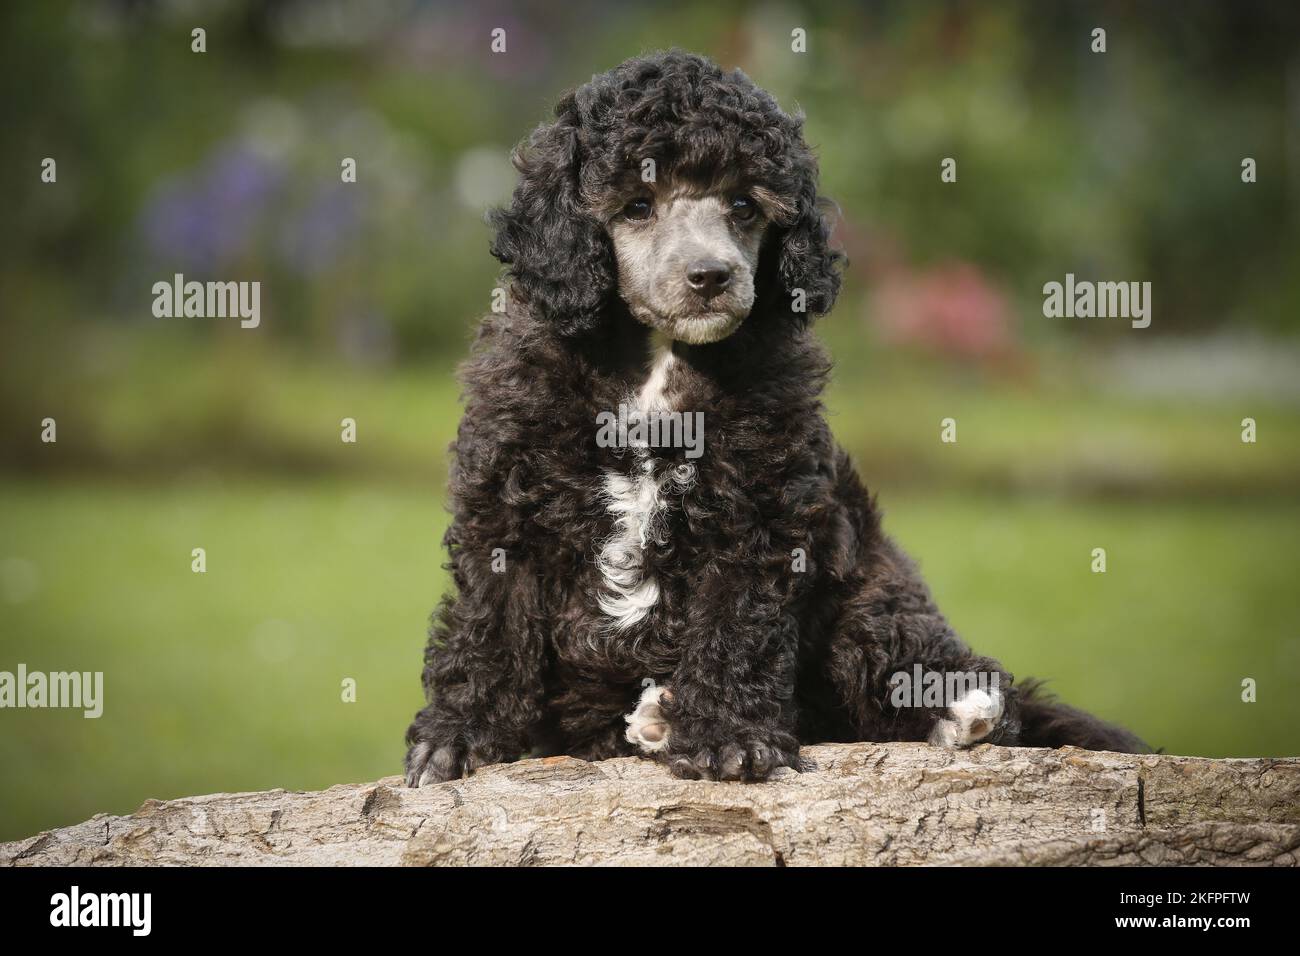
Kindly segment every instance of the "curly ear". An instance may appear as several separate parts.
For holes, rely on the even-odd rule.
[[[830,247],[831,224],[825,211],[830,202],[817,195],[815,166],[810,159],[800,185],[795,216],[780,238],[778,271],[791,311],[808,321],[814,316],[825,315],[834,305],[840,286],[840,267],[845,258],[844,254]]]
[[[490,252],[505,265],[519,295],[540,317],[554,323],[562,334],[574,334],[593,327],[616,287],[616,272],[611,244],[599,222],[587,212],[581,200],[578,128],[580,122],[575,94],[570,91],[556,105],[557,122],[539,127],[511,158],[521,177],[509,207],[494,210],[489,217],[495,233]]]

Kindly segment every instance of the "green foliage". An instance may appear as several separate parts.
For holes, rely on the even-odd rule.
[[[174,270],[258,278],[268,286],[268,333],[329,351],[384,357],[458,352],[466,323],[486,307],[496,275],[482,213],[509,194],[508,150],[547,116],[557,94],[640,50],[682,44],[743,68],[808,118],[808,136],[819,147],[827,190],[843,212],[840,239],[853,257],[844,299],[850,307],[893,269],[955,260],[971,263],[1025,312],[1030,338],[1106,335],[1096,325],[1051,325],[1035,319],[1044,282],[1068,272],[1153,282],[1162,310],[1153,335],[1231,325],[1295,331],[1300,301],[1291,266],[1300,256],[1292,194],[1299,188],[1286,157],[1286,69],[1300,13],[1285,3],[1139,5],[1106,10],[1109,50],[1095,55],[1087,47],[1096,12],[1071,5],[830,4],[807,8],[688,4],[610,9],[602,3],[520,4],[510,15],[433,5],[365,10],[338,35],[333,4],[227,4],[207,11],[208,53],[189,52],[191,18],[172,5],[73,5],[56,2],[7,8],[0,62],[26,92],[2,106],[17,191],[0,248],[0,283],[10,304],[60,326],[81,319],[149,324],[147,288]],[[507,55],[487,52],[488,33],[501,20],[511,40]],[[36,182],[45,155],[61,163],[57,187]],[[358,160],[358,183],[339,182],[339,162],[345,155]],[[796,25],[809,33],[808,53],[791,53],[789,34]],[[958,182],[939,184],[939,162],[958,159]],[[1239,181],[1244,156],[1258,161],[1259,182]],[[212,324],[189,323],[189,333],[209,338]]]

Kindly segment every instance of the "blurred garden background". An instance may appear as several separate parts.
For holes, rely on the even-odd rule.
[[[678,45],[741,68],[806,119],[851,262],[838,309],[817,327],[837,359],[831,423],[884,506],[887,527],[916,558],[953,624],[976,647],[1171,752],[1213,756],[1300,755],[1300,17],[1288,3],[689,3],[151,2],[5,3],[0,49],[4,229],[0,229],[0,669],[104,671],[104,716],[88,721],[77,711],[0,710],[0,840],[177,795],[362,781],[400,771],[405,724],[422,702],[419,673],[426,618],[443,590],[445,450],[460,414],[452,373],[497,282],[483,212],[510,194],[509,149],[547,115],[558,93],[636,53]],[[1069,273],[1081,279],[1152,282],[1153,323],[1141,331],[1118,319],[1044,319],[1042,286]],[[261,321],[153,318],[151,285],[180,271],[188,279],[261,281]],[[939,442],[944,417],[957,419],[958,443]],[[957,183],[940,183],[942,158],[957,159]],[[342,418],[357,420],[357,444],[340,442]],[[1107,574],[1089,570],[1096,547],[1107,549]],[[40,441],[44,418],[57,420],[57,444]],[[191,573],[194,547],[206,548],[207,573]],[[791,52],[792,29],[807,30],[807,53]],[[357,182],[340,181],[343,158],[356,159]],[[1242,443],[1242,419],[1256,419],[1258,441]],[[490,52],[491,30],[506,30],[506,52]],[[1106,53],[1091,52],[1093,28],[1106,29]],[[206,53],[191,52],[193,28],[206,30]],[[57,182],[41,181],[44,158],[57,160]],[[1257,681],[1257,702],[1242,703],[1244,679]],[[1241,181],[1245,157],[1256,160],[1257,182]]]

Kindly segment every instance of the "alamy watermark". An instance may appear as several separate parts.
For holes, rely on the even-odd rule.
[[[82,892],[78,885],[72,885],[68,893],[56,893],[50,897],[51,910],[49,920],[52,927],[123,927],[131,929],[133,935],[138,937],[151,935],[152,894],[148,892],[113,893],[107,892]]]
[[[692,460],[702,456],[704,448],[704,412],[689,412],[662,410],[644,410],[621,402],[616,413],[604,410],[596,415],[598,429],[596,439],[599,448],[685,448],[685,457]]]
[[[151,286],[154,297],[152,312],[156,318],[178,318],[182,317],[213,318],[239,317],[241,328],[257,328],[260,323],[260,281],[185,281],[183,274],[176,272],[172,282],[160,281]]]
[[[25,664],[20,663],[16,672],[0,671],[0,708],[65,708],[82,709],[85,718],[99,718],[103,712],[103,672],[29,672]]]
[[[1108,282],[1076,281],[1073,273],[1067,273],[1064,283],[1053,281],[1046,283],[1042,290],[1044,296],[1043,315],[1049,318],[1129,318],[1133,328],[1146,329],[1151,323],[1151,282]]]
[[[913,665],[912,671],[898,671],[891,675],[888,682],[891,688],[890,701],[895,708],[920,707],[938,708],[950,706],[960,701],[977,688],[994,698],[999,687],[1000,675],[997,671],[947,671],[925,670],[920,663]]]

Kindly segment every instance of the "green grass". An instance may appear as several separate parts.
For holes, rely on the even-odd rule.
[[[437,497],[340,484],[204,486],[175,491],[79,484],[59,486],[3,485],[4,556],[20,556],[38,568],[39,590],[32,600],[7,608],[1,667],[105,672],[105,711],[97,721],[69,711],[5,711],[0,764],[10,769],[0,786],[4,837],[76,820],[99,810],[123,811],[150,796],[162,798],[209,791],[321,786],[393,773],[400,767],[404,726],[420,704],[419,672],[425,622],[442,587],[439,503]],[[193,547],[206,548],[207,573],[191,572]],[[344,678],[357,680],[357,702],[341,702]]]
[[[5,607],[0,627],[0,669],[104,671],[106,707],[97,721],[71,711],[8,710],[0,714],[0,840],[108,812],[127,812],[144,800],[223,790],[317,788],[394,773],[400,768],[403,729],[421,702],[418,679],[425,621],[444,585],[439,540],[444,517],[436,491],[355,481],[195,482],[147,487],[74,481],[0,481],[0,561],[21,559],[38,572],[35,592]],[[886,490],[887,526],[918,559],[940,602],[960,631],[982,651],[1000,656],[1016,674],[1046,676],[1068,700],[1126,724],[1172,752],[1211,755],[1300,754],[1300,638],[1292,562],[1300,541],[1300,504],[1269,499],[1217,503],[1119,504],[1033,497],[935,495]],[[1109,573],[1089,572],[1091,548],[1108,549]],[[1239,702],[1243,677],[1258,680],[1258,703]],[[207,550],[207,573],[191,572],[191,548]],[[357,680],[357,703],[340,700],[344,678]]]
[[[29,473],[114,475],[153,480],[218,470],[224,474],[349,477],[442,487],[446,450],[460,414],[452,359],[378,369],[309,357],[232,332],[206,343],[190,342],[175,329],[153,335],[125,332],[106,335],[53,369],[33,344],[0,356],[0,460],[10,460]],[[838,364],[826,401],[836,439],[852,450],[870,450],[863,469],[872,484],[1166,498],[1172,495],[1293,495],[1300,478],[1300,408],[1274,396],[1141,399],[1089,381],[1089,354],[1036,353],[1030,369],[1014,375],[951,365],[872,346],[857,328],[827,337]],[[58,420],[58,444],[35,441],[45,416]],[[1242,443],[1240,421],[1249,415],[1259,422],[1259,442]],[[357,421],[357,445],[340,442],[340,421],[347,416]],[[950,417],[957,421],[957,444],[940,443],[940,421]]]

